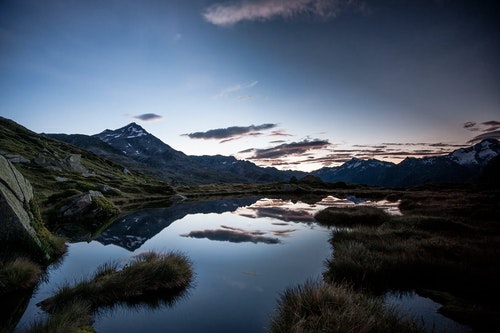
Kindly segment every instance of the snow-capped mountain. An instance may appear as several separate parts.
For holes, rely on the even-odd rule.
[[[154,175],[171,182],[179,184],[193,184],[235,182],[249,183],[260,182],[288,181],[293,177],[299,179],[307,174],[297,171],[281,171],[275,168],[260,167],[249,161],[238,160],[230,156],[189,156],[170,147],[135,123],[132,123],[116,130],[106,130],[93,136],[56,134],[48,136],[84,148],[133,170]],[[422,158],[409,157],[398,164],[371,159],[365,160],[354,158],[337,167],[325,167],[311,173],[325,182],[344,182],[389,187],[404,187],[430,182],[468,182],[477,179],[489,161],[500,155],[500,143],[494,139],[486,139],[474,146],[458,149],[447,155]]]
[[[153,135],[149,133],[136,123],[132,123],[124,127],[114,130],[107,129],[100,133],[92,136],[78,135],[48,134],[53,138],[73,144],[93,152],[133,170],[154,175],[172,183],[181,184],[198,184],[209,183],[240,182],[244,183],[261,182],[288,181],[291,176],[302,177],[305,173],[280,171],[274,168],[262,168],[248,161],[237,160],[233,157],[217,155],[213,156],[189,156],[172,148]]]
[[[318,170],[313,173],[316,176],[327,182],[334,182],[341,181],[349,183],[360,183],[370,185],[379,185],[385,178],[388,171],[391,168],[396,164],[393,163],[381,161],[375,159],[363,160],[357,158],[353,158],[342,165],[334,168],[326,167]]]
[[[483,167],[493,158],[499,155],[500,149],[500,144],[497,140],[491,139],[486,139],[473,146],[456,150],[447,156],[448,158],[458,164],[465,166],[478,166]]]
[[[408,157],[398,164],[389,163],[376,160],[365,160],[353,159],[338,167],[320,169],[312,173],[324,181],[335,182],[339,181],[389,187],[400,187],[421,184],[427,182],[436,182],[440,183],[449,182],[455,183],[472,181],[478,178],[483,168],[495,157],[500,155],[500,143],[494,139],[486,139],[473,146],[456,150],[447,155],[422,158]]]
[[[116,130],[111,130],[107,129],[101,133],[94,136],[99,137],[102,141],[107,142],[114,140],[121,139],[130,139],[149,135],[142,127],[138,125],[135,122]]]

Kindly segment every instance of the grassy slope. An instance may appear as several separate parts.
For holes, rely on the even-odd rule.
[[[30,160],[41,154],[49,158],[58,160],[64,158],[70,154],[80,154],[82,164],[92,175],[85,177],[80,172],[55,171],[39,166],[32,162],[28,163],[15,163],[16,168],[31,182],[35,190],[37,199],[43,213],[55,203],[48,200],[52,196],[62,195],[66,190],[71,189],[83,192],[90,190],[99,190],[98,185],[103,184],[120,189],[120,192],[109,194],[104,193],[113,203],[121,208],[126,208],[130,205],[134,205],[144,201],[167,200],[175,192],[169,185],[156,179],[135,173],[125,172],[123,167],[102,158],[90,152],[62,142],[39,135],[7,119],[0,117],[0,151],[7,154],[20,155]],[[68,181],[60,182],[56,181],[56,177],[66,178]]]

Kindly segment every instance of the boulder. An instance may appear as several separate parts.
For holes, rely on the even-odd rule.
[[[79,154],[71,154],[67,156],[67,157],[60,161],[62,166],[64,170],[72,172],[84,173],[88,172],[86,168],[81,164],[81,155]]]
[[[33,211],[34,204],[33,197],[33,188],[29,182],[4,156],[0,155],[0,243],[6,253],[14,253],[20,250],[28,249],[34,249],[41,252],[48,259],[48,255],[43,248],[42,243],[34,227],[38,216],[37,211]]]
[[[113,203],[106,199],[101,192],[89,190],[89,191],[81,194],[77,194],[70,197],[57,210],[57,217],[65,220],[80,221],[92,221],[93,224],[98,222],[103,219],[109,218],[119,213],[118,208]]]
[[[70,154],[62,159],[54,159],[46,156],[41,153],[39,153],[33,160],[34,163],[50,170],[57,171],[64,171],[80,173],[88,173],[87,169],[82,165],[81,160],[81,154]]]

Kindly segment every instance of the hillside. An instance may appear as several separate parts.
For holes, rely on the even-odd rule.
[[[126,209],[131,205],[136,205],[145,200],[167,200],[176,193],[169,185],[153,177],[144,175],[130,170],[116,163],[112,162],[85,149],[35,133],[10,120],[0,117],[0,153],[10,160],[31,183],[35,190],[36,196],[43,213],[46,213],[60,201],[66,198],[70,194],[89,191],[101,191],[106,198],[122,209]]]

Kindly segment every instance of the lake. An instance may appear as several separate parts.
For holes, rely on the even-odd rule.
[[[124,305],[105,310],[96,315],[93,325],[98,332],[166,332],[264,332],[275,309],[277,297],[285,288],[295,286],[309,279],[319,280],[325,268],[324,261],[331,256],[332,248],[328,241],[332,231],[316,224],[313,216],[315,212],[329,206],[353,205],[358,199],[343,200],[329,196],[314,204],[309,204],[298,201],[252,197],[196,202],[178,202],[169,207],[145,209],[122,216],[92,241],[70,243],[67,254],[59,264],[49,267],[46,280],[38,287],[17,327],[18,331],[37,318],[43,317],[44,313],[35,304],[48,297],[63,283],[77,281],[92,274],[100,264],[111,261],[126,264],[131,257],[145,251],[174,252],[184,253],[191,259],[195,276],[192,287],[173,304],[152,308],[145,305],[130,307]],[[380,202],[381,207],[398,215],[397,203]],[[446,319],[433,311],[435,316]]]

